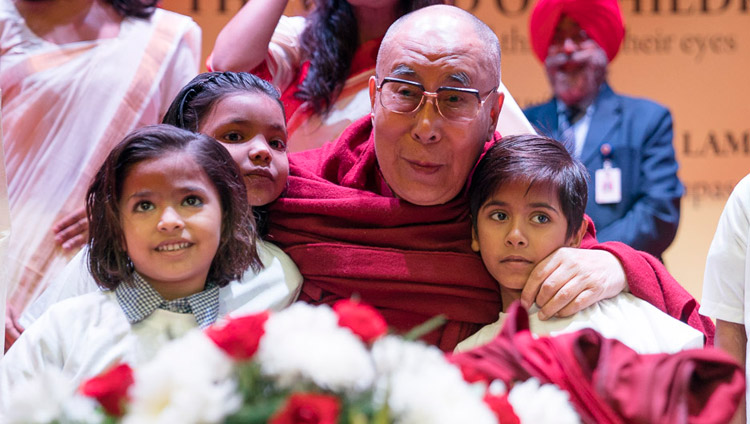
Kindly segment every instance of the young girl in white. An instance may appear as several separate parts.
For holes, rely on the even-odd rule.
[[[0,363],[0,399],[7,400],[14,386],[50,368],[58,369],[75,384],[122,361],[135,365],[149,360],[164,343],[197,327],[203,328],[215,322],[219,311],[219,288],[241,277],[247,268],[258,270],[262,265],[255,246],[255,224],[248,206],[241,171],[225,148],[210,137],[165,125],[156,125],[136,130],[115,147],[97,173],[87,193],[87,213],[90,223],[88,264],[92,275],[102,290],[62,301],[54,305],[23,333]]]
[[[264,206],[276,199],[286,186],[289,167],[287,156],[287,136],[284,111],[278,91],[269,83],[249,73],[213,72],[198,75],[179,92],[164,117],[164,123],[211,136],[223,144],[240,167],[246,187],[248,203],[253,207],[259,235],[263,237],[266,231],[266,217]],[[219,315],[251,313],[267,309],[281,309],[296,300],[303,278],[292,261],[279,247],[257,238],[257,252],[263,264],[262,270],[247,270],[242,280],[235,281],[220,289]],[[97,287],[85,264],[85,253],[81,252],[73,258],[63,272],[22,316],[21,325],[28,326],[51,305],[63,299],[94,291]]]
[[[578,247],[587,229],[584,211],[587,201],[587,172],[585,167],[568,153],[564,146],[555,140],[535,135],[509,136],[488,149],[472,176],[469,192],[472,221],[472,249],[480,254],[487,269],[499,284],[504,310],[519,299],[531,272],[539,262],[561,247]],[[544,320],[538,318],[536,305],[529,312],[530,332],[540,335],[553,335],[592,327],[606,337],[618,339],[639,353],[675,352],[687,348],[702,348],[705,340],[702,333],[662,312],[647,302],[627,293],[621,293],[613,298],[603,300],[569,317]],[[506,314],[501,312],[498,321],[488,325],[457,345],[456,351],[463,351],[488,343],[499,334]]]

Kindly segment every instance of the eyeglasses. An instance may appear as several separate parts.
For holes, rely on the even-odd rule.
[[[380,104],[389,111],[401,114],[409,114],[418,111],[426,102],[425,98],[432,98],[440,115],[447,120],[458,121],[464,121],[473,119],[478,115],[479,111],[492,93],[496,91],[498,87],[493,88],[482,100],[478,90],[470,88],[452,87],[440,87],[434,92],[425,91],[424,87],[419,83],[386,76],[377,88],[380,93]]]

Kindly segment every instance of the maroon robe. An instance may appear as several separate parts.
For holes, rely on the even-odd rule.
[[[641,355],[617,340],[605,338],[591,328],[552,337],[535,337],[530,334],[527,312],[516,302],[511,307],[500,334],[492,342],[469,351],[451,356],[450,360],[460,366],[472,380],[503,380],[507,385],[534,377],[545,383],[553,383],[570,394],[570,400],[585,423],[598,424],[637,423],[666,424],[679,423],[724,424],[733,416],[745,393],[745,379],[742,367],[729,354],[713,348],[687,350],[672,354]]]
[[[380,310],[389,324],[403,332],[439,314],[445,314],[448,320],[446,325],[424,338],[444,350],[452,350],[457,343],[498,318],[501,302],[498,285],[486,270],[479,255],[470,249],[471,227],[466,189],[450,202],[435,206],[418,206],[398,199],[388,187],[377,166],[369,116],[354,123],[334,142],[317,149],[290,155],[290,174],[287,192],[271,206],[269,240],[281,246],[296,263],[304,277],[300,300],[316,304],[332,302],[355,295]],[[621,243],[597,243],[590,219],[589,228],[581,247],[604,249],[611,252],[623,263],[632,293],[705,333],[710,344],[713,338],[714,328],[710,320],[699,316],[697,303],[668,273],[660,262]],[[497,134],[485,148],[501,137]]]

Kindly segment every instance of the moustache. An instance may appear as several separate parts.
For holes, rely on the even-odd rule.
[[[559,53],[549,55],[545,60],[545,66],[554,68],[558,68],[564,66],[581,66],[606,67],[608,61],[606,55],[602,52],[594,50],[578,50],[570,53],[561,52]]]

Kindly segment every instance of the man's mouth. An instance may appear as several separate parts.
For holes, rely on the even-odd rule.
[[[437,172],[443,165],[431,162],[422,161],[406,160],[406,161],[411,167],[411,168],[420,173],[431,174]]]

